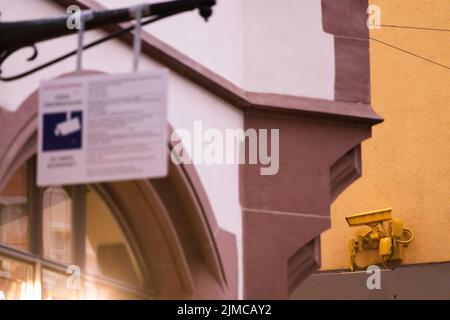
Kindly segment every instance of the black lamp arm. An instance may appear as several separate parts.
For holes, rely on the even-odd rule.
[[[76,28],[68,28],[67,23],[70,16],[66,15],[59,17],[25,21],[5,22],[0,22],[0,75],[1,73],[1,66],[6,59],[15,52],[26,47],[32,47],[34,50],[33,54],[28,60],[30,61],[35,59],[38,53],[35,45],[40,42],[72,34],[78,31]],[[212,15],[212,7],[216,4],[216,0],[177,0],[172,1],[142,5],[143,17],[152,17],[153,19],[147,20],[146,24],[180,13],[198,9],[201,16],[206,20]],[[136,6],[126,8],[94,12],[90,12],[89,18],[85,21],[85,30],[90,30],[100,28],[108,25],[125,22],[135,19],[135,14]],[[0,81],[10,81],[18,79],[33,72],[25,72],[21,77],[0,77]],[[108,40],[113,37],[104,37]],[[55,63],[62,60],[56,59]],[[105,41],[101,41],[93,45],[95,45]],[[68,54],[67,58],[74,54]],[[84,14],[88,13],[84,10]]]

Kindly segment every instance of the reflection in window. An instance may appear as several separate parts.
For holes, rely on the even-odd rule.
[[[9,182],[7,186],[0,193],[0,242],[24,250],[28,249],[28,224],[29,218],[27,205],[28,183],[27,166],[25,165],[18,170]]]
[[[127,292],[112,288],[112,287],[91,282],[92,281],[85,281],[85,295],[84,299],[89,300],[136,300],[144,298],[139,295],[137,295]]]
[[[67,264],[71,263],[72,259],[72,200],[67,192],[61,187],[49,187],[44,191],[43,198],[43,242],[44,256],[58,262]]]
[[[0,192],[0,300],[29,299],[46,299],[51,300],[84,298],[89,299],[137,299],[148,298],[150,294],[129,243],[110,206],[104,199],[94,186],[49,187],[42,190],[37,188],[34,176],[29,175],[30,168],[34,170],[35,161],[33,160],[20,168]],[[69,265],[75,266],[78,262],[87,268],[79,269],[80,278],[74,282],[69,281],[74,274],[64,272]],[[76,243],[80,243],[85,240],[85,251],[80,253],[79,260],[75,261],[74,248]],[[37,236],[32,238],[36,241],[30,249],[30,231]],[[76,235],[73,228],[75,221],[80,227]],[[37,223],[30,223],[31,218]]]
[[[42,300],[71,300],[77,298],[77,290],[73,289],[68,285],[68,281],[70,281],[70,275],[62,274],[48,270],[43,269],[42,274]]]
[[[33,268],[31,265],[17,261],[16,260],[0,256],[0,300],[26,300],[33,299]]]
[[[86,268],[88,273],[96,274],[111,278],[132,285],[142,284],[142,280],[139,276],[137,265],[129,246],[123,233],[116,221],[111,211],[103,199],[94,190],[89,190],[87,196],[87,209],[86,213],[87,223],[86,246]]]

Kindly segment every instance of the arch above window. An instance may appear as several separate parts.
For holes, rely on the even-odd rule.
[[[92,251],[97,255],[94,261],[100,256],[103,262],[115,255],[131,261],[118,276],[118,285],[126,278],[125,274],[130,267],[139,264],[142,270],[136,274],[137,282],[146,283],[154,298],[237,298],[237,249],[235,236],[223,230],[218,226],[204,190],[192,164],[179,166],[169,163],[169,177],[162,179],[108,183],[87,188],[87,206],[94,206],[95,197],[88,195],[91,189],[108,204],[110,211],[118,225],[123,229],[123,234],[130,245],[121,246],[111,241],[100,249],[92,245],[96,241],[107,241],[108,239],[85,238],[82,246],[75,244],[72,254],[75,260],[80,258],[81,253],[90,244],[90,258],[86,254],[85,261],[89,276],[108,277],[117,270],[102,269],[99,261],[92,263]],[[0,126],[7,128],[0,138],[0,194],[18,169],[36,153],[37,107],[37,91],[27,98],[19,109],[14,113],[0,110]],[[87,226],[89,219],[89,213],[84,221],[75,222],[73,228],[78,232]],[[127,258],[126,247],[135,248],[135,258]],[[108,297],[107,290],[90,290],[100,296]],[[76,203],[83,197],[78,191],[71,198]],[[60,234],[56,237],[64,238],[69,242],[68,237]],[[76,218],[78,214],[76,209],[73,213]],[[168,145],[168,153],[172,146]],[[98,72],[83,72],[89,74]],[[60,281],[52,280],[55,284]],[[131,277],[130,282],[136,280]]]

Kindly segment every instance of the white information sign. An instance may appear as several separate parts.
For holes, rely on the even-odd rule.
[[[37,182],[39,186],[75,184],[153,178],[167,176],[168,166],[167,143],[167,105],[168,71],[164,69],[159,71],[112,75],[90,75],[69,77],[42,82],[39,91],[38,159]]]

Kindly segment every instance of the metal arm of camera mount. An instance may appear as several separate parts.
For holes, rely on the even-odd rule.
[[[1,67],[5,60],[18,50],[27,47],[32,47],[34,51],[28,61],[34,60],[38,54],[36,43],[76,33],[76,29],[72,30],[67,27],[68,15],[58,17],[24,21],[10,22],[0,22],[0,81],[11,81],[19,79],[45,68],[76,54],[75,50],[28,71],[11,77],[5,77],[1,76]],[[141,5],[143,17],[151,17],[141,23],[144,25],[181,13],[198,9],[201,16],[207,21],[212,14],[212,7],[216,4],[216,0],[178,0],[172,1]],[[135,14],[136,6],[126,8],[93,12],[89,12],[89,18],[85,22],[85,30],[90,30],[100,28],[107,25],[125,22],[135,19]],[[119,36],[134,29],[134,25],[127,28],[113,33],[103,38],[86,45],[82,48],[87,49]],[[87,14],[84,10],[82,14]]]

